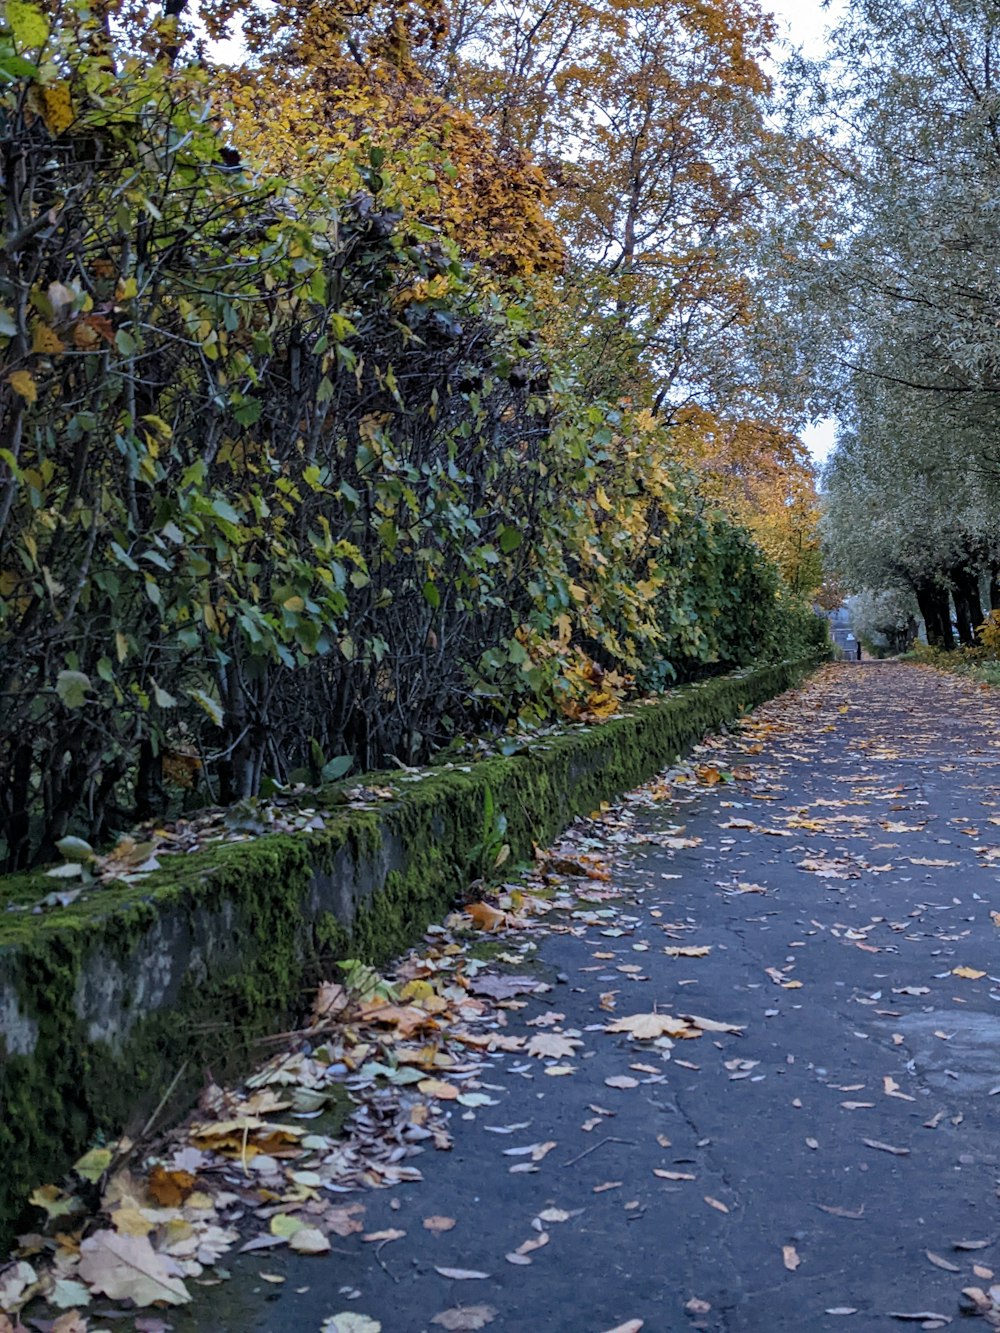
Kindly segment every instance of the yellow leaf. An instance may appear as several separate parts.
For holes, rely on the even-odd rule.
[[[55,135],[62,134],[73,122],[75,118],[68,82],[61,82],[42,89],[43,117],[47,127]]]
[[[37,402],[37,387],[33,377],[29,371],[21,370],[12,372],[7,377],[7,381],[15,392],[30,403]]]
[[[789,1271],[795,1272],[802,1262],[794,1246],[790,1245],[784,1245],[782,1249],[784,1267]]]
[[[422,1001],[435,995],[433,986],[426,980],[415,979],[409,982],[400,992],[400,997],[405,1000]]]
[[[45,324],[39,323],[34,326],[32,334],[32,352],[44,355],[56,355],[65,351],[65,346],[56,333]]]
[[[119,1234],[135,1236],[145,1236],[155,1229],[155,1224],[147,1219],[137,1207],[122,1207],[113,1211],[110,1215],[112,1225]]]
[[[979,970],[966,966],[961,966],[953,969],[953,974],[963,978],[976,980],[980,979],[986,975],[985,971]]]
[[[73,1169],[78,1175],[92,1183],[96,1183],[107,1169],[112,1161],[113,1153],[110,1148],[95,1148],[88,1152],[75,1163]]]

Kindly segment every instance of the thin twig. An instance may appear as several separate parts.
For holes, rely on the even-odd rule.
[[[564,1168],[581,1160],[604,1145],[611,1143],[617,1143],[632,1146],[636,1146],[635,1142],[612,1136],[609,1136],[595,1143],[581,1153],[563,1163]]]
[[[170,1097],[186,1071],[189,1061],[185,1060],[181,1065],[167,1088],[165,1093],[144,1126],[139,1136],[139,1142],[144,1142],[159,1117]]]
[[[375,1246],[374,1254],[379,1265],[386,1273],[391,1278],[394,1283],[398,1284],[400,1279],[393,1273],[381,1258],[380,1251],[390,1241],[383,1241]]]

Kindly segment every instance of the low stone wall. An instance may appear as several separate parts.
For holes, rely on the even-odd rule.
[[[138,883],[97,888],[68,908],[0,915],[0,1243],[23,1221],[25,1199],[35,1185],[56,1179],[98,1133],[138,1133],[173,1082],[165,1116],[185,1110],[208,1072],[218,1080],[250,1065],[255,1039],[295,1022],[317,982],[339,957],[382,962],[412,944],[469,880],[472,854],[482,838],[486,795],[506,818],[512,861],[531,858],[532,843],[552,840],[576,817],[643,782],[714,728],[802,680],[812,663],[770,665],[692,685],[595,727],[577,727],[532,744],[514,756],[430,770],[414,779],[383,775],[399,796],[371,810],[341,809],[319,797],[328,825],[322,833],[269,835],[163,859],[164,868]]]

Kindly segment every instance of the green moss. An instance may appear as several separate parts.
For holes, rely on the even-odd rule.
[[[399,797],[371,811],[330,806],[326,831],[308,835],[273,835],[163,859],[162,869],[138,883],[92,889],[68,908],[0,915],[0,1014],[16,1005],[24,1032],[37,1033],[30,1053],[0,1049],[0,1232],[12,1235],[32,1186],[57,1177],[97,1134],[139,1133],[172,1080],[177,1084],[163,1119],[187,1106],[207,1071],[218,1080],[250,1066],[262,1035],[296,1021],[321,977],[334,975],[335,960],[353,955],[378,965],[402,951],[445,912],[468,881],[482,837],[487,791],[496,812],[505,814],[513,861],[531,860],[532,844],[551,841],[576,817],[646,780],[709,731],[801,679],[807,669],[801,665],[768,667],[695,685],[598,726],[573,728],[515,756],[432,770],[412,783],[391,775]],[[8,882],[7,902],[51,892],[52,881],[34,875]],[[111,1014],[117,1030],[99,1030]]]

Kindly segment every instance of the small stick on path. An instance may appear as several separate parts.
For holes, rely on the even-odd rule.
[[[610,1136],[598,1141],[576,1156],[561,1164],[565,1167],[567,1167],[581,1160],[601,1147],[610,1143],[617,1143],[632,1146],[636,1146],[635,1142],[621,1138]]]

